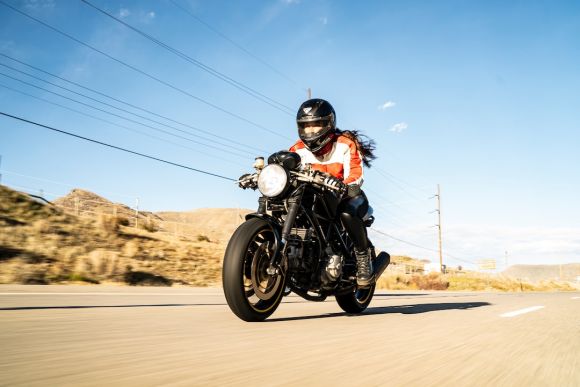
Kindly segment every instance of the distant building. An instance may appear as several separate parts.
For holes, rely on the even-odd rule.
[[[426,274],[426,265],[430,263],[430,260],[421,259],[417,259],[405,256],[391,256],[391,262],[386,269],[392,273],[411,274]]]

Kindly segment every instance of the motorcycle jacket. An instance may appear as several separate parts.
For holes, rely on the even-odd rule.
[[[302,140],[298,140],[290,149],[291,152],[295,152],[300,155],[302,164],[311,164],[313,169],[328,173],[341,180],[347,185],[354,184],[362,185],[363,181],[363,167],[362,156],[354,141],[343,135],[338,134],[332,142],[328,144],[325,148],[315,154],[306,147]]]

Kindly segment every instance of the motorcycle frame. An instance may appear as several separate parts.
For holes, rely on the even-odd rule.
[[[269,224],[274,236],[274,250],[268,271],[273,275],[281,272],[286,265],[287,256],[286,251],[288,237],[299,213],[304,214],[313,227],[321,247],[319,253],[318,260],[322,258],[325,246],[331,246],[334,232],[335,239],[345,258],[345,266],[355,265],[353,255],[347,244],[349,239],[345,230],[340,230],[337,222],[340,222],[338,211],[333,215],[320,191],[303,183],[279,201],[285,201],[286,217],[284,221],[266,213],[268,200],[276,202],[276,198],[267,198],[263,196],[259,198],[258,212],[247,214],[245,219],[260,218]],[[312,208],[308,208],[302,204],[303,195],[308,188],[315,192]],[[318,203],[322,204],[325,214],[321,214],[315,209]],[[326,233],[319,219],[330,224]],[[343,289],[337,284],[337,291],[350,291],[353,286]],[[309,297],[312,301],[321,300],[322,298]],[[297,293],[303,297],[306,295]],[[284,277],[288,274],[283,272]],[[338,283],[345,280],[341,279]]]

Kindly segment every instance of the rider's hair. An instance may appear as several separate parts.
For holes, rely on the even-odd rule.
[[[375,141],[364,135],[360,131],[356,130],[341,130],[337,128],[336,134],[339,136],[344,136],[353,141],[356,145],[358,149],[362,156],[362,160],[365,166],[370,168],[372,161],[377,158],[374,152],[376,149]]]

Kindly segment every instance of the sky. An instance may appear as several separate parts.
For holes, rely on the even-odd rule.
[[[370,235],[377,248],[438,262],[436,192],[440,184],[444,264],[475,268],[480,259],[495,259],[499,271],[507,265],[580,262],[580,96],[580,3],[573,1],[372,1],[360,2],[319,0],[223,1],[167,0],[149,1],[89,0],[119,20],[114,20],[80,0],[0,0],[0,112],[203,171],[234,179],[252,170],[253,158],[286,149],[297,140],[295,113],[311,88],[313,97],[328,99],[335,108],[339,128],[360,130],[376,142],[378,159],[365,172],[364,186],[377,218]],[[183,211],[208,207],[256,209],[258,192],[240,190],[232,181],[161,163],[92,143],[0,115],[0,183],[52,199],[66,194],[73,188],[88,189],[111,200],[151,211]],[[42,22],[33,21],[10,6]],[[144,33],[161,44],[145,39]]]

